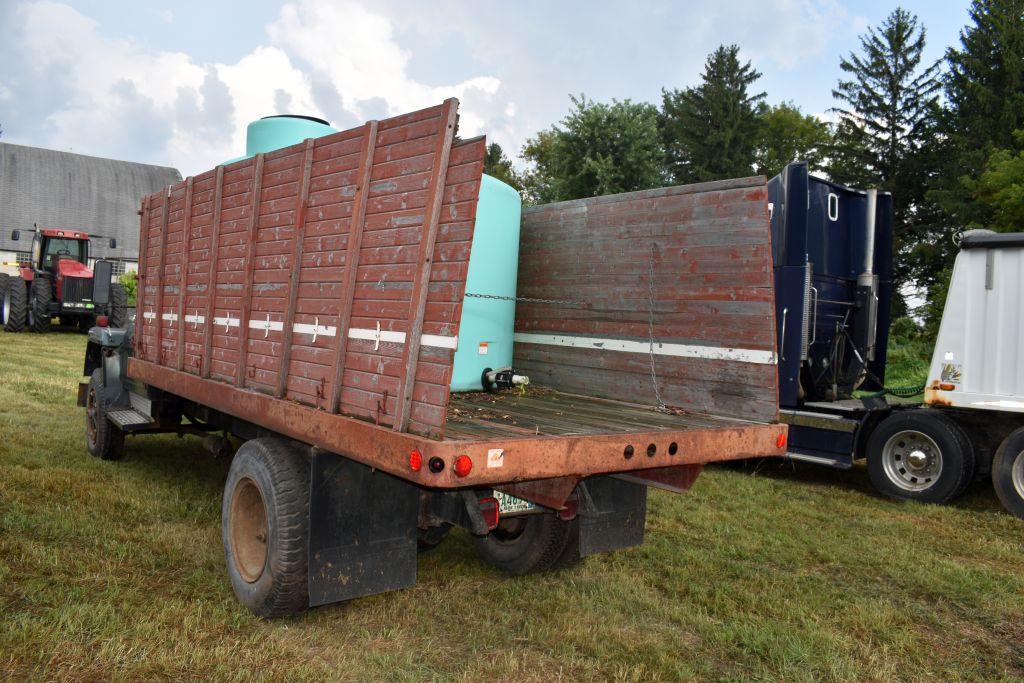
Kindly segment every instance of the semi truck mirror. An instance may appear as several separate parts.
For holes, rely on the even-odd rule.
[[[13,230],[10,239],[13,241],[19,241],[20,239],[20,230]]]
[[[101,260],[95,263],[93,271],[94,278],[93,287],[93,303],[98,307],[106,306],[109,303],[113,266],[112,262]]]
[[[116,249],[117,247],[117,242],[115,238],[111,238],[109,241],[109,248],[112,249]]]

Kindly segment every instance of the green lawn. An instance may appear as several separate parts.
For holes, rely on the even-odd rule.
[[[73,404],[85,343],[79,334],[0,335],[0,679],[291,679],[646,680],[710,679],[847,680],[1024,678],[1024,524],[1002,512],[992,493],[980,485],[955,507],[942,508],[889,502],[872,495],[863,469],[844,473],[786,464],[749,471],[719,468],[706,472],[688,495],[652,494],[645,546],[588,560],[566,573],[508,579],[476,560],[467,534],[457,532],[437,550],[421,557],[416,588],[311,611],[300,618],[266,623],[236,604],[225,575],[219,533],[220,494],[229,463],[206,454],[194,440],[150,436],[128,441],[128,459],[116,464],[90,458],[84,448],[82,411]]]

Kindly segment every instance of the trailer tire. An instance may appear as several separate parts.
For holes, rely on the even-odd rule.
[[[31,331],[38,333],[46,333],[50,331],[52,319],[50,308],[52,297],[52,289],[50,280],[47,276],[37,275],[32,282],[29,293],[29,316]]]
[[[109,327],[118,328],[125,328],[127,324],[127,294],[123,285],[119,283],[111,283],[110,288],[109,319]]]
[[[3,297],[2,308],[4,331],[16,333],[24,330],[27,319],[27,287],[25,281],[20,277],[7,276],[4,289],[0,293]]]
[[[299,448],[279,439],[259,438],[244,443],[234,456],[225,486],[222,507],[222,540],[228,573],[236,598],[254,614],[266,618],[289,616],[305,610],[308,606],[309,495],[310,468],[308,460]]]
[[[957,423],[933,409],[911,409],[893,412],[874,429],[867,443],[867,467],[872,484],[882,494],[895,499],[914,500],[927,503],[946,504],[962,494],[972,481],[976,465],[973,447],[965,432]]]
[[[107,417],[110,407],[110,401],[107,395],[102,369],[97,367],[91,374],[86,397],[86,445],[90,454],[103,460],[114,461],[122,459],[124,455],[124,432],[112,424]]]
[[[1020,519],[1024,519],[1024,426],[1014,431],[1004,439],[998,448],[992,464],[992,478],[993,486],[999,499],[1007,511]]]
[[[519,575],[543,571],[554,568],[566,550],[572,531],[571,523],[563,521],[554,512],[510,517],[501,520],[498,527],[485,536],[476,538],[477,551],[485,561],[508,574]]]

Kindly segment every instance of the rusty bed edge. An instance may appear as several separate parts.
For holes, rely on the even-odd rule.
[[[460,488],[564,477],[580,477],[784,454],[787,426],[780,423],[743,423],[721,428],[667,429],[624,433],[506,438],[490,440],[433,440],[379,426],[342,415],[330,413],[249,390],[245,390],[130,357],[128,376],[190,401],[211,406],[220,411],[330,452],[337,453],[422,486],[436,488]],[[411,470],[407,461],[412,450],[419,449],[425,463],[436,456],[446,462],[442,472],[433,474],[425,466],[419,473]],[[470,474],[460,478],[453,472],[452,461],[459,455],[468,455],[474,463]],[[501,449],[500,457],[489,458],[489,451]],[[671,442],[678,446],[674,455],[668,453]],[[625,455],[626,446],[634,447],[630,458]],[[648,447],[654,444],[654,455],[648,455]]]

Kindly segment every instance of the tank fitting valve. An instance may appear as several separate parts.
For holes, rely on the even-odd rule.
[[[524,386],[530,383],[527,376],[516,374],[511,366],[494,370],[487,367],[483,372],[481,378],[481,382],[485,391],[491,391],[501,388],[511,388],[515,386]]]

